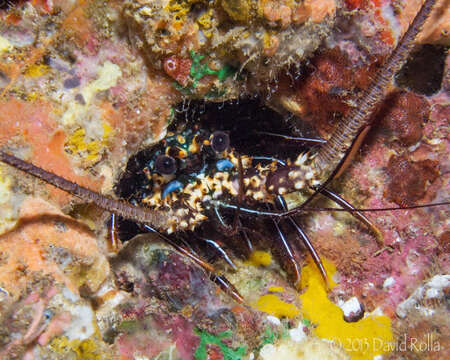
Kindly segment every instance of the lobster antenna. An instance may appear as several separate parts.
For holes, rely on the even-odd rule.
[[[30,163],[28,163],[10,154],[0,151],[0,161],[8,164],[33,176],[38,178],[87,202],[95,203],[99,207],[122,217],[126,219],[150,225],[157,228],[161,228],[165,226],[168,219],[167,215],[160,212],[143,207],[138,207],[126,202],[109,198],[49,172]]]
[[[401,206],[394,207],[372,208],[355,208],[351,209],[327,207],[322,207],[318,208],[314,207],[299,207],[284,211],[267,211],[243,207],[240,207],[241,213],[246,214],[278,218],[282,218],[295,215],[302,212],[346,212],[350,213],[357,212],[372,212],[395,211],[413,210],[414,209],[435,207],[446,206],[450,206],[450,201],[443,201],[434,203],[414,205],[401,207]],[[212,202],[215,206],[235,210],[237,210],[237,206],[235,205],[216,200]]]
[[[109,198],[56,175],[7,153],[0,151],[0,161],[8,164],[33,176],[38,178],[87,202],[91,202],[103,209],[127,219],[144,224],[147,231],[155,233],[165,241],[172,246],[181,254],[188,257],[196,264],[206,271],[210,273],[210,277],[217,285],[238,302],[242,304],[244,300],[237,290],[224,276],[216,275],[214,267],[206,262],[195,254],[157,231],[154,227],[161,228],[167,223],[168,217],[160,212],[143,207],[138,207],[126,202]]]
[[[355,138],[370,122],[371,117],[379,103],[383,101],[386,95],[386,89],[394,76],[403,66],[413,47],[413,42],[429,15],[436,1],[437,0],[426,0],[419,11],[411,24],[389,57],[376,75],[370,86],[365,90],[360,98],[356,102],[356,104],[339,124],[327,142],[319,150],[314,161],[314,165],[323,180],[329,179],[331,175],[340,164],[345,157],[351,147],[352,143]]]
[[[411,210],[423,208],[427,208],[445,206],[450,206],[450,201],[444,201],[442,202],[438,202],[434,203],[405,206],[404,207],[400,206],[387,207],[377,208],[358,208],[348,209],[328,207],[318,208],[314,208],[306,207],[301,209],[302,211],[329,212],[346,212],[350,213],[359,212],[373,212],[394,211],[398,211]]]

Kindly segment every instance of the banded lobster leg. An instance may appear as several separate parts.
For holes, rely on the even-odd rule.
[[[325,196],[337,204],[341,206],[343,210],[351,210],[350,214],[363,223],[374,233],[379,243],[383,244],[381,232],[372,224],[368,218],[354,208],[351,204],[335,193],[325,188],[323,188],[320,193]],[[287,220],[294,229],[297,235],[308,251],[314,262],[319,270],[326,285],[329,285],[329,281],[324,266],[320,257],[306,233],[297,221],[293,216],[288,216]],[[300,267],[297,261],[290,245],[282,231],[279,224],[279,221],[272,219],[278,234],[283,249],[286,255],[292,279],[295,285],[298,285],[300,281]],[[283,211],[287,211],[288,209],[285,199],[279,194],[276,199],[277,209]]]
[[[144,228],[147,232],[156,233],[160,237],[168,244],[175,248],[179,252],[183,255],[188,254],[191,259],[195,264],[207,272],[209,275],[210,280],[214,282],[219,288],[240,304],[245,303],[243,298],[233,284],[224,276],[217,273],[213,266],[199,257],[193,250],[188,248],[188,245],[181,245],[175,242],[171,239],[148,225],[143,225],[143,230]],[[209,244],[207,245],[214,246],[226,259],[228,256],[220,246],[214,242],[207,239],[201,239]]]
[[[383,246],[382,234],[367,217],[357,210],[347,201],[337,194],[323,187],[320,193],[340,206],[345,209],[350,210],[350,214],[369,228],[376,237],[378,242]],[[308,143],[313,145],[320,144],[325,144],[326,140],[318,138],[311,138],[288,136],[280,134],[265,132],[257,132],[257,133],[281,138],[290,141]],[[356,140],[352,143],[352,154],[358,150],[361,143],[367,132],[370,127],[368,126],[358,135]],[[287,164],[283,161],[270,157],[254,157],[253,159],[259,159],[270,160],[284,166]],[[280,210],[288,211],[288,209],[283,197],[278,196],[277,201],[281,206]],[[335,176],[335,178],[339,177],[345,170],[345,166],[342,166]],[[306,246],[310,248],[311,244],[308,244],[306,239],[301,235],[304,240]],[[348,157],[352,159],[352,156]]]

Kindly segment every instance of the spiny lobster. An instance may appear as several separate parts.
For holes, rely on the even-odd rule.
[[[293,160],[282,161],[275,159],[262,160],[258,158],[239,154],[230,147],[228,135],[220,130],[213,133],[188,130],[179,134],[170,134],[153,152],[152,158],[144,170],[147,182],[146,189],[131,203],[106,197],[44,170],[0,150],[0,160],[70,193],[124,218],[140,223],[148,231],[156,232],[178,251],[212,274],[211,278],[223,289],[239,302],[244,302],[237,290],[222,276],[216,274],[213,267],[187,248],[170,238],[169,234],[185,230],[193,230],[214,214],[220,219],[220,209],[233,209],[235,213],[232,227],[222,222],[223,231],[234,233],[239,226],[239,214],[253,214],[273,217],[278,230],[277,219],[285,218],[293,224],[326,280],[326,274],[320,259],[306,236],[292,215],[304,210],[317,194],[322,194],[330,198],[364,222],[376,233],[376,228],[357,210],[326,188],[330,181],[341,173],[349,163],[370,125],[369,120],[384,97],[389,83],[405,62],[411,50],[413,41],[430,13],[435,1],[427,0],[402,38],[369,87],[357,101],[355,106],[342,121],[326,142],[318,151],[301,153]],[[287,241],[282,241],[296,284],[300,278],[300,270]],[[299,207],[288,210],[283,195],[297,191],[302,194],[304,201]],[[265,210],[254,210],[246,205],[262,204],[273,204]]]

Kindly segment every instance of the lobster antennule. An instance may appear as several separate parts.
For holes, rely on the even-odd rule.
[[[358,99],[356,104],[344,119],[340,123],[327,142],[318,152],[313,162],[316,170],[319,175],[321,182],[323,182],[330,178],[334,171],[345,157],[358,133],[369,124],[372,115],[376,108],[385,97],[388,84],[405,63],[412,49],[414,40],[418,34],[429,15],[436,1],[437,0],[426,0],[419,11],[411,24],[392,53],[378,72],[368,89],[364,91],[363,95]]]

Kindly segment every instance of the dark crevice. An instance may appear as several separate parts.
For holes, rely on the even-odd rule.
[[[22,0],[0,0],[0,10],[8,10],[8,9],[21,4],[25,1]]]
[[[416,51],[411,54],[407,62],[396,76],[396,82],[398,86],[415,92],[419,94],[430,96],[438,92],[441,88],[445,65],[445,61],[449,47],[427,44],[422,46]]]

